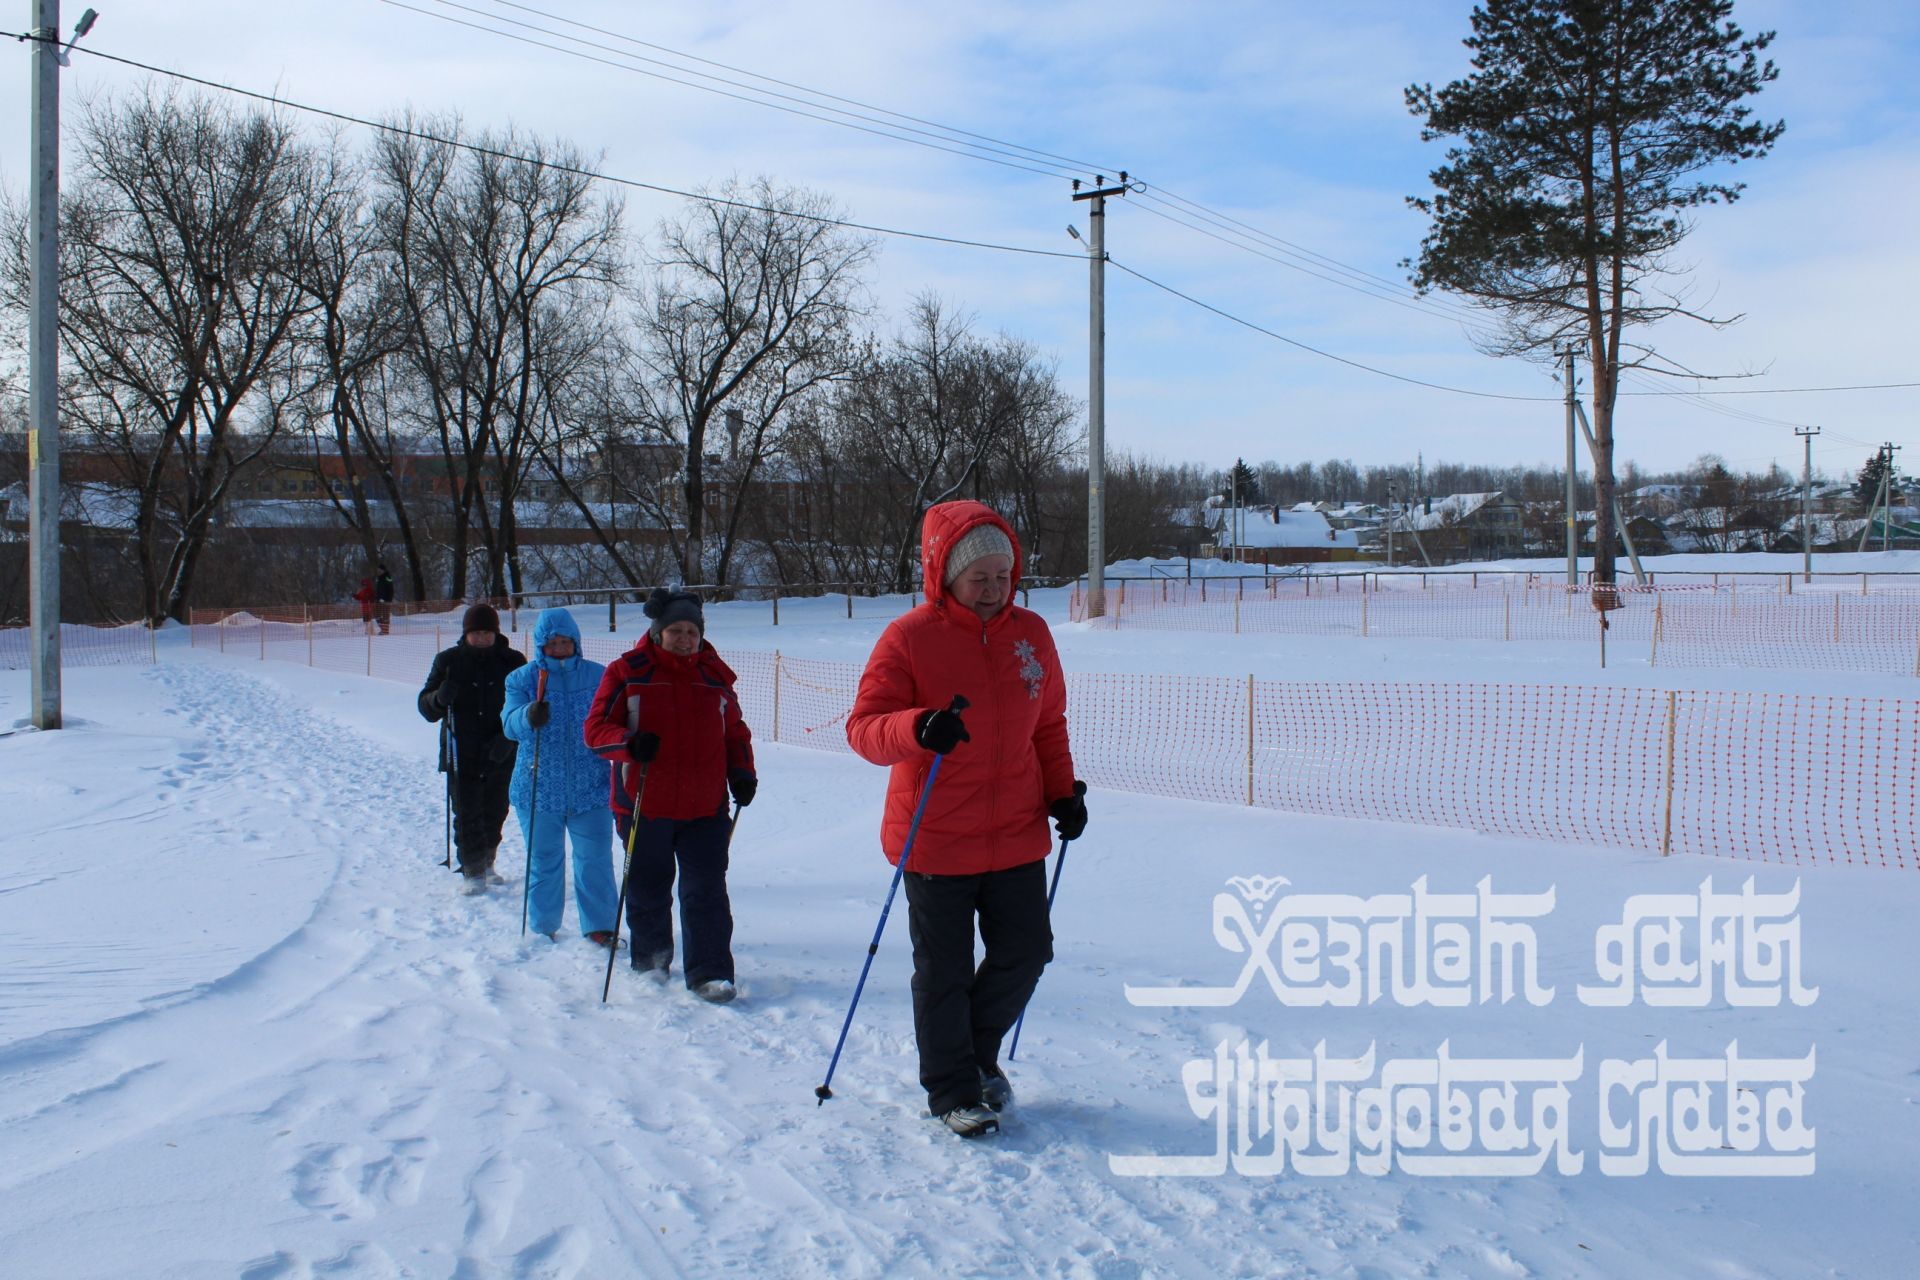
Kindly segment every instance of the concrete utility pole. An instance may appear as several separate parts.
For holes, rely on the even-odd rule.
[[[1564,353],[1563,378],[1565,390],[1566,476],[1565,487],[1565,529],[1567,568],[1567,586],[1572,587],[1578,586],[1578,543],[1575,480],[1577,462],[1576,451],[1576,394],[1574,378],[1574,351],[1569,347]]]
[[[1628,554],[1637,584],[1643,586],[1649,583],[1638,556],[1630,525],[1625,516],[1617,495],[1610,502],[1615,519],[1615,525]],[[1574,405],[1579,427],[1591,451],[1595,446],[1595,439],[1584,406],[1576,398]]]
[[[1803,439],[1804,449],[1803,476],[1803,505],[1801,527],[1803,547],[1803,583],[1811,584],[1811,446],[1813,437],[1821,433],[1821,427],[1795,428],[1795,434]]]
[[[1104,198],[1126,194],[1128,174],[1120,172],[1120,186],[1106,187],[1103,174],[1095,177],[1092,191],[1080,192],[1081,181],[1074,179],[1072,201],[1090,201],[1088,248],[1090,271],[1090,351],[1088,470],[1088,570],[1087,617],[1104,616],[1104,570],[1105,550],[1104,527],[1104,269],[1106,258],[1104,243]],[[1078,240],[1078,231],[1070,226],[1068,231]]]
[[[1895,467],[1896,463],[1895,454],[1902,446],[1895,445],[1891,442],[1885,442],[1883,446],[1886,459],[1882,482],[1882,552],[1891,551],[1891,504],[1896,473]]]
[[[57,321],[58,299],[57,246],[59,93],[58,69],[66,58],[59,39],[60,0],[33,0],[31,98],[32,153],[30,162],[29,227],[29,574],[31,724],[44,731],[61,728],[59,423],[57,397]],[[96,14],[89,8],[76,26],[75,41],[89,29]]]
[[[1882,513],[1883,531],[1883,551],[1890,550],[1891,498],[1891,484],[1894,468],[1894,452],[1901,447],[1885,441],[1876,454],[1883,460],[1882,473],[1870,506],[1857,550],[1864,552],[1869,544],[1873,516],[1876,509]]]
[[[1387,484],[1388,507],[1386,535],[1389,568],[1395,567],[1395,559],[1393,535],[1395,522],[1397,517],[1396,492],[1395,482],[1389,480]]]
[[[1230,563],[1237,559],[1239,527],[1237,510],[1239,503],[1237,486],[1238,472],[1236,463],[1236,468],[1230,469],[1229,506],[1227,517],[1227,527],[1231,541],[1232,552],[1227,557]]]

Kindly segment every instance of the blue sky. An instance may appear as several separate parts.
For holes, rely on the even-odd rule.
[[[730,65],[1130,174],[1346,266],[1404,285],[1398,261],[1416,252],[1424,223],[1402,198],[1421,192],[1442,148],[1422,143],[1401,99],[1405,85],[1461,74],[1470,5],[1450,0],[1159,4],[1120,0],[948,6],[727,0],[666,6],[587,0],[524,0],[529,7]],[[760,173],[825,192],[858,221],[1074,254],[1066,223],[1085,222],[1064,181],[837,128],[452,25],[486,20],[437,0],[405,0],[435,16],[374,0],[105,5],[87,46],[355,115],[457,109],[473,127],[516,125],[573,141],[610,173],[681,188]],[[1749,190],[1736,206],[1705,210],[1680,255],[1699,305],[1744,320],[1722,331],[1674,320],[1651,335],[1660,348],[1696,370],[1760,373],[1741,389],[1920,381],[1909,308],[1920,279],[1911,210],[1920,204],[1920,9],[1890,0],[1824,4],[1740,0],[1734,17],[1749,30],[1774,28],[1781,77],[1756,104],[1789,128],[1772,157],[1741,169]],[[1108,445],[1211,466],[1249,460],[1553,462],[1563,451],[1560,406],[1465,397],[1401,384],[1303,353],[1109,272]],[[1412,378],[1507,395],[1554,397],[1558,389],[1537,366],[1480,355],[1459,320],[1337,286],[1166,221],[1132,198],[1113,201],[1107,246],[1114,260],[1299,342]],[[1662,470],[1714,451],[1739,467],[1800,466],[1792,424],[1822,425],[1816,467],[1852,472],[1881,439],[1909,446],[1901,466],[1920,472],[1915,389],[1621,402],[1619,455]],[[1007,329],[1051,354],[1075,395],[1086,391],[1086,264],[887,238],[872,282],[882,326],[928,289],[987,331]],[[0,100],[20,104],[0,142],[0,183],[24,189],[28,85],[25,46],[0,59]],[[126,90],[138,74],[79,55],[64,80],[69,116],[88,95]],[[672,198],[628,192],[629,224],[642,229],[675,212]],[[498,0],[459,0],[474,11],[589,35]],[[68,28],[84,6],[67,0]]]

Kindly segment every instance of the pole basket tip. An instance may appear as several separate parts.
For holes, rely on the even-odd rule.
[[[823,1084],[815,1088],[815,1095],[818,1100],[816,1105],[822,1105],[825,1101],[830,1099],[834,1096],[827,1085]]]

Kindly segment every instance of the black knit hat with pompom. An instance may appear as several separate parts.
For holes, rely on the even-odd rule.
[[[704,635],[704,619],[700,597],[692,592],[655,588],[643,606],[643,613],[652,620],[648,632],[657,642],[666,627],[678,622],[691,622]]]

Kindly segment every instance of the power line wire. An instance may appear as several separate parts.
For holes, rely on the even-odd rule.
[[[1718,390],[1623,392],[1617,394],[1641,396],[1728,396],[1870,391],[1920,388],[1920,382],[1892,382],[1882,383],[1803,387]]]
[[[383,132],[524,164],[539,164],[550,169],[616,185],[755,212],[774,213],[804,221],[895,237],[1033,256],[1083,260],[1083,253],[1015,246],[902,229],[777,208],[688,191],[543,159],[536,160],[509,151],[446,137],[423,130],[370,119],[251,90],[105,52],[97,48],[77,44],[74,52],[237,96]],[[0,32],[23,40],[31,37],[14,32]]]
[[[1467,323],[1466,314],[1457,315],[1435,307],[1381,293],[1373,288],[1318,271],[1291,261],[1258,247],[1230,238],[1233,233],[1224,234],[1213,231],[1146,203],[1135,204],[1131,201],[1122,201],[1119,207],[1136,207],[1142,212],[1186,228],[1214,240],[1289,269],[1384,302],[1452,323]]]
[[[1166,200],[1218,221],[1238,227],[1249,235],[1270,243],[1286,252],[1296,254],[1398,293],[1404,293],[1420,299],[1423,295],[1403,282],[1369,272],[1275,235],[1243,220],[1217,210],[1152,183],[1142,181],[1136,184]]]
[[[856,123],[766,99],[770,97],[786,98],[790,102],[802,101],[786,95],[742,85],[690,69],[672,68],[683,73],[734,85],[745,92],[733,92],[616,60],[622,58],[651,62],[661,67],[669,64],[609,49],[602,45],[509,18],[488,14],[452,0],[436,0],[432,2],[480,15],[490,21],[508,23],[601,50],[612,57],[597,56],[582,49],[564,47],[396,0],[379,0],[385,4],[435,20],[472,29],[524,44],[724,97],[853,130],[1048,177],[1067,179],[1076,175],[1053,167],[1046,168],[982,153],[981,144],[964,143],[960,146],[947,146],[893,131],[904,128],[916,133],[927,132],[902,125],[887,125],[883,122]],[[855,114],[819,104],[806,104],[818,106],[819,110],[850,116]]]
[[[1027,153],[1035,158],[1056,161],[1076,169],[1099,174],[1119,172],[1118,167],[1101,165],[1049,152],[1007,140],[943,124],[932,120],[819,90],[640,39],[631,35],[581,22],[513,0],[489,0],[496,6],[528,13],[692,62],[726,71],[823,99],[932,128],[957,137],[970,138]]]
[[[403,0],[379,0],[385,4],[549,50],[597,62],[756,105],[760,105],[866,133],[1047,176],[1063,178],[1073,176],[1051,169],[1042,169],[980,153],[994,150],[1007,157],[1019,153],[1094,170],[1110,170],[1112,166],[1099,166],[985,135],[953,128],[934,121],[847,98],[677,50],[616,31],[581,22],[513,0],[486,0],[498,7],[516,10],[641,47],[647,48],[824,99],[835,101],[941,131],[938,135],[906,125],[893,125],[856,112],[849,112],[766,90],[633,54],[620,53],[605,46],[508,17],[479,10],[455,0],[432,0],[428,2],[520,27],[624,57],[643,61],[755,93],[801,103],[887,127],[873,128],[823,116],[752,97],[727,92],[574,50],[558,47],[420,8]],[[1405,308],[1471,325],[1478,318],[1471,312],[1448,303],[1432,304],[1422,292],[1301,246],[1158,185],[1137,180],[1131,184],[1139,195],[1151,192],[1191,211],[1194,215],[1217,226],[1231,226],[1257,241],[1272,245],[1282,253],[1303,258],[1326,267],[1354,281],[1350,284],[1212,233],[1176,217],[1142,206],[1145,211],[1305,274]],[[1916,388],[1920,383],[1891,383],[1833,387],[1753,389],[1711,392],[1693,391],[1616,391],[1617,396],[1660,396],[1689,400],[1706,395],[1780,394]],[[889,131],[904,128],[910,132],[957,142],[974,150],[962,150]],[[1770,421],[1756,416],[1755,421]],[[980,142],[966,142],[969,137]]]
[[[756,212],[782,214],[804,221],[901,238],[1042,257],[1082,260],[1084,253],[1048,250],[966,239],[773,208],[670,187],[547,160],[536,161],[514,153],[267,94],[79,45],[74,50],[90,57],[245,98],[383,132],[520,163],[541,163],[552,169],[615,185]],[[1109,258],[1112,265],[1154,287],[1241,326],[1323,358],[1396,381],[1459,395],[1522,402],[1559,402],[1560,396],[1527,396],[1480,391],[1426,381],[1374,367],[1292,339],[1205,302]],[[1711,392],[1619,391],[1622,396],[1691,397],[1907,389],[1920,383],[1905,382],[1797,388],[1748,389]],[[22,41],[32,38],[25,33],[0,31]]]
[[[1717,415],[1758,425],[1777,427],[1785,429],[1806,427],[1813,424],[1789,421],[1769,417],[1732,406],[1716,404],[1691,392],[1675,390],[1669,393],[1679,401]],[[1622,380],[1641,386],[1653,386],[1652,379],[1644,373],[1626,369],[1622,374]]]
[[[1530,396],[1479,391],[1430,382],[1385,370],[1337,355],[1295,340],[1205,302],[1131,268],[1109,256],[1109,264],[1151,286],[1229,321],[1304,351],[1375,375],[1410,384],[1460,395],[1501,400],[1543,403],[1558,403],[1562,396]]]

